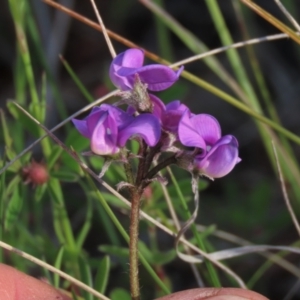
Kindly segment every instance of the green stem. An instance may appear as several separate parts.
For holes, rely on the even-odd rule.
[[[174,154],[173,156],[170,157],[166,159],[154,167],[147,173],[146,178],[147,179],[151,179],[160,171],[168,166],[172,164],[175,164],[177,160],[177,159]]]

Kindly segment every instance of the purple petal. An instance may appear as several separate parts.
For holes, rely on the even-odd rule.
[[[76,119],[72,119],[72,121],[77,130],[85,137],[90,139],[91,137],[92,131],[89,130],[87,123],[87,119],[93,114],[100,110],[100,107],[94,106],[96,107],[93,107],[89,115],[88,116],[81,120]]]
[[[143,51],[139,49],[133,48],[134,49],[129,49],[122,53],[117,56],[114,60],[115,61],[116,60],[115,64],[119,64],[119,62],[121,59],[121,64],[120,64],[122,67],[135,68],[139,68],[143,66],[144,58],[144,53]]]
[[[218,122],[213,116],[206,114],[198,114],[200,115],[195,115],[190,118],[190,120],[193,125],[193,126],[198,133],[205,141],[210,146],[216,143],[221,137],[221,130],[220,126]]]
[[[135,78],[135,74],[138,74],[142,82],[148,85],[148,89],[154,91],[158,91],[163,90],[169,87],[177,80],[183,70],[183,66],[176,72],[170,68],[166,66],[158,64],[149,65],[143,67],[144,54],[142,50],[136,49],[130,49],[120,54],[115,58],[113,60],[110,66],[109,74],[113,84],[122,90],[129,90],[133,88]]]
[[[191,122],[190,115],[189,111],[187,110],[182,116],[178,126],[178,133],[179,139],[182,144],[186,146],[193,147],[197,147],[204,150],[206,149],[206,144],[204,140],[198,132],[193,123]]]
[[[153,64],[155,65],[150,65],[142,67],[138,71],[139,76],[142,82],[146,83],[148,86],[148,90],[155,91],[159,91],[164,90],[173,85],[175,81],[177,81],[183,69],[183,67],[182,67],[176,72],[170,68],[166,66],[157,64]]]
[[[124,128],[119,132],[118,139],[118,145],[121,147],[125,146],[128,139],[133,136],[138,136],[142,137],[149,146],[155,146],[160,138],[161,132],[159,120],[154,116],[150,114],[141,114],[134,119],[128,126]]]
[[[187,106],[183,104],[181,104],[179,100],[174,100],[166,105],[166,110],[164,114],[163,115],[162,120],[164,129],[175,134],[177,134],[178,130],[178,126],[181,118],[184,112],[189,110]]]
[[[89,139],[90,139],[91,135],[91,134],[88,129],[86,120],[84,120],[72,119],[72,121],[77,130],[78,130],[80,134]]]
[[[172,110],[178,110],[183,112],[187,110],[189,108],[184,104],[182,104],[179,100],[175,100],[167,104],[166,105],[166,109],[167,111]]]
[[[128,113],[117,107],[109,104],[102,104],[100,108],[101,108],[102,111],[109,111],[110,114],[114,119],[118,128],[126,126],[129,123],[134,119],[134,117]]]
[[[123,83],[128,88],[133,88],[135,75],[137,73],[142,83],[148,84],[148,90],[155,91],[160,91],[166,89],[172,85],[177,81],[183,69],[183,66],[176,72],[167,66],[162,65],[158,64],[151,64],[153,65],[149,65],[136,69],[129,68],[123,67],[116,72],[116,76],[119,76],[119,78],[124,78]]]
[[[132,83],[130,83],[127,77],[120,76],[117,74],[117,70],[120,69],[116,67],[111,65],[109,72],[109,75],[112,82],[116,87],[123,91],[129,90],[132,89]]]
[[[153,104],[153,115],[155,115],[160,121],[162,118],[162,116],[165,110],[165,106],[164,104],[159,98],[152,94],[149,94],[150,99]]]
[[[138,49],[130,49],[120,54],[114,58],[110,66],[109,74],[112,81],[114,85],[122,90],[128,90],[132,88],[132,83],[130,83],[127,77],[123,75],[119,76],[118,71],[124,67],[127,71],[128,70],[130,74],[135,73],[136,73],[136,69],[142,67],[144,58],[144,52]]]
[[[102,112],[102,113],[93,131],[91,138],[91,149],[95,154],[102,155],[109,155],[117,153],[119,149],[116,144],[117,144],[117,137],[118,131],[116,123],[114,118],[108,110],[107,112]]]
[[[228,174],[240,160],[238,156],[238,143],[235,137],[230,135],[228,135],[221,138],[211,149],[203,159],[195,159],[196,166],[202,174],[212,178],[219,178],[224,176]]]
[[[126,112],[128,114],[132,116],[136,111],[136,109],[132,106],[128,106]]]
[[[88,130],[88,132],[89,130],[91,137],[93,133],[96,126],[97,126],[100,119],[102,120],[104,118],[101,116],[106,115],[106,111],[105,111],[98,110],[93,113],[92,113],[86,118],[86,122]]]

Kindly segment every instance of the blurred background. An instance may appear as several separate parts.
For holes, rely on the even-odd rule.
[[[210,113],[219,120],[224,134],[234,134],[240,143],[240,156],[242,160],[227,177],[210,182],[204,179],[208,186],[200,193],[201,204],[197,223],[207,226],[213,226],[256,244],[290,245],[299,238],[285,206],[277,174],[273,168],[254,120],[247,115],[210,92],[182,78],[177,86],[164,93],[158,94],[165,102],[178,99],[188,105],[194,113]],[[60,61],[59,55],[63,56],[95,99],[99,98],[114,88],[108,78],[108,69],[111,59],[106,43],[101,33],[38,0],[30,0],[29,7],[32,22],[26,25],[35,27],[37,37],[28,37],[28,42],[37,85],[41,86],[41,77],[46,69],[56,83],[57,92],[48,81],[46,103],[46,126],[50,128],[63,120],[58,107],[62,100],[67,115],[71,115],[88,103]],[[267,42],[238,50],[258,98],[264,97],[255,79],[248,55],[251,50],[261,70],[271,100],[284,127],[299,135],[299,101],[300,83],[299,74],[300,58],[299,45],[289,39]],[[157,19],[147,8],[137,1],[130,0],[126,1],[119,0],[103,1],[97,0],[97,4],[107,28],[142,47],[173,62],[195,55],[176,34],[167,29],[168,51],[159,43]],[[246,281],[253,278],[253,289],[273,299],[300,299],[300,286],[295,285],[298,279],[292,274],[273,264],[255,281],[252,276],[267,261],[264,257],[254,254],[230,260],[229,266]],[[164,9],[210,49],[221,47],[221,42],[205,1],[164,0]],[[12,120],[6,108],[7,99],[18,99],[15,89],[16,51],[16,39],[14,26],[7,1],[2,0],[0,14],[0,107],[4,110],[8,120]],[[238,41],[278,33],[279,31],[238,1],[219,1],[221,10],[234,41]],[[196,287],[197,283],[188,264],[176,258],[157,270],[169,279],[173,291]],[[82,192],[77,183],[64,183],[63,190],[67,197],[66,205],[74,228],[82,216],[78,213],[85,204]],[[237,94],[201,60],[184,66],[186,70],[239,99]],[[83,247],[91,258],[104,255],[98,250],[99,245],[108,243],[109,239],[101,221],[94,216],[91,230]],[[109,289],[119,286],[127,287],[126,257],[112,256],[114,261]],[[89,1],[60,0],[59,3],[96,22],[95,14]],[[277,18],[288,24],[282,13],[272,0],[259,0],[258,4]],[[163,251],[173,248],[173,239],[157,230],[158,248]],[[233,247],[233,243],[212,236],[210,242],[213,248],[219,250]],[[218,61],[230,76],[235,76],[226,54],[217,54]],[[298,1],[282,1],[296,19],[300,20]],[[299,215],[299,199],[293,189],[287,185],[295,211]],[[149,233],[141,223],[141,239],[149,244]],[[151,294],[151,284],[145,284],[147,276],[142,268],[143,289]],[[299,267],[299,256],[289,254],[288,259],[294,266]],[[33,157],[38,161],[43,159],[40,147],[33,149]],[[116,213],[126,225],[129,216],[116,208]],[[174,172],[178,178],[186,178],[188,173],[174,167]],[[117,53],[126,50],[125,45],[112,41]],[[296,159],[299,160],[299,146],[291,143]],[[25,139],[27,146],[36,139],[27,132]],[[63,140],[67,138],[67,130],[61,129],[58,134]],[[231,286],[232,282],[220,273],[225,285]],[[51,223],[45,220],[45,229],[52,233]],[[284,298],[293,287],[296,291],[291,298]],[[263,111],[268,112],[268,105],[261,101]],[[36,39],[42,44],[41,49],[35,49]],[[4,154],[4,148],[0,143],[0,155]],[[49,208],[45,203],[45,215]]]

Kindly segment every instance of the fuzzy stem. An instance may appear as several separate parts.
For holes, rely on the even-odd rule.
[[[140,145],[139,155],[141,155],[141,156],[138,167],[135,184],[136,184],[137,188],[140,185],[143,179],[143,176],[145,172],[145,164],[147,153],[147,146],[145,142],[143,140]]]
[[[130,258],[129,257],[130,263],[130,289],[132,300],[139,300],[140,298],[139,284],[138,267],[138,245],[139,223],[139,215],[140,201],[142,193],[138,190],[135,190],[132,194],[131,206],[130,221],[130,240],[129,244]]]

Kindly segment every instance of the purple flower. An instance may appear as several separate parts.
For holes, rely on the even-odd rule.
[[[73,119],[72,121],[76,128],[82,135],[91,140],[91,149],[95,154],[102,155],[112,155],[118,153],[122,147],[124,147],[128,139],[134,136],[142,137],[149,146],[155,146],[160,138],[160,126],[159,121],[155,116],[146,113],[135,117],[114,106],[106,104],[103,104],[99,107],[94,107],[90,114],[85,119],[81,120]]]
[[[178,125],[184,112],[188,111],[189,112],[190,112],[189,108],[178,100],[175,100],[171,102],[166,105],[157,97],[151,94],[149,94],[149,96],[153,104],[153,113],[161,122],[163,129],[176,135],[177,135],[178,129]]]
[[[219,178],[224,176],[228,174],[241,159],[238,156],[238,141],[234,136],[230,135],[226,135],[219,139],[207,153],[203,158],[200,155],[196,157],[194,162],[197,169],[203,174],[211,178]]]
[[[147,66],[143,66],[144,54],[142,50],[138,49],[130,49],[115,57],[112,62],[110,68],[110,77],[114,85],[124,91],[133,89],[135,77],[137,73],[142,83],[147,84],[147,88],[152,91],[160,91],[166,89],[172,85],[178,78],[183,69],[183,66],[176,72],[170,68],[166,66],[159,64],[152,64]]]
[[[221,129],[217,120],[212,116],[205,114],[193,115],[186,111],[183,115],[179,123],[178,130],[179,139],[183,145],[200,149],[200,153],[195,156],[193,163],[193,167],[199,171],[199,173],[212,178],[217,178],[222,177],[228,174],[240,160],[238,156],[238,143],[235,137],[230,135],[221,136]]]

